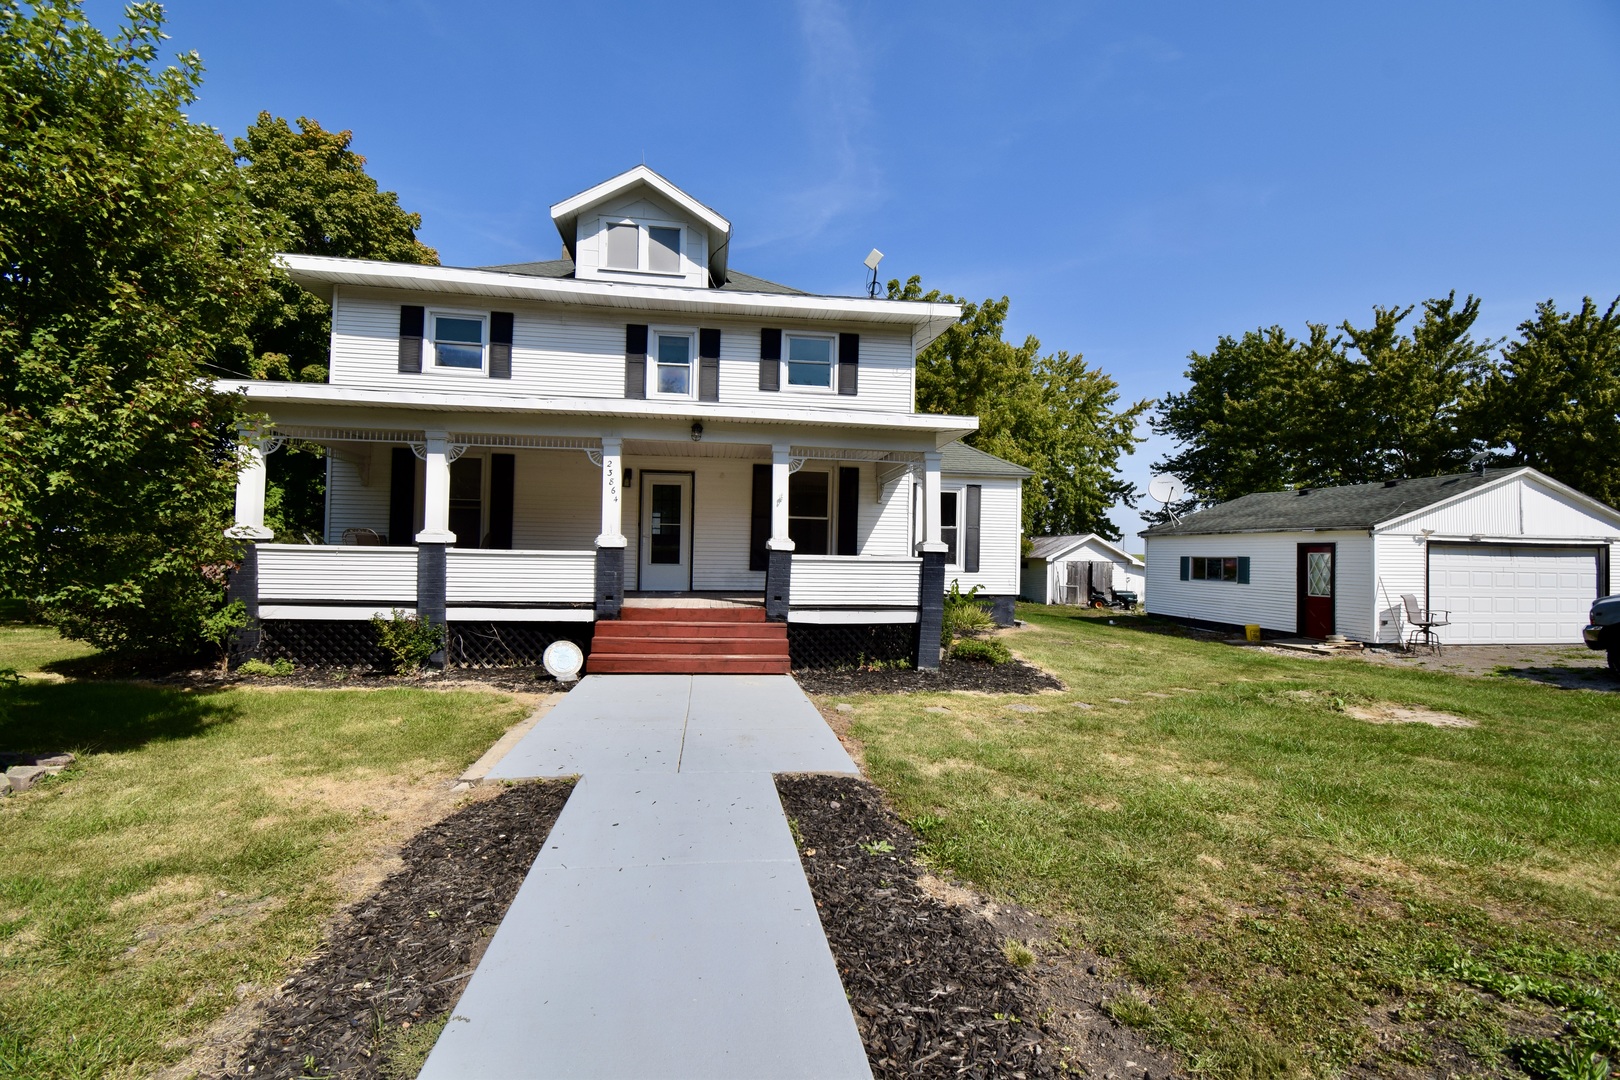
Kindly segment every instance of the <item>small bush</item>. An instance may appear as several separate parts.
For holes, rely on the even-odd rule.
[[[292,674],[294,670],[294,665],[291,660],[281,657],[270,663],[257,659],[251,659],[244,662],[237,668],[238,674],[249,676],[283,676]]]
[[[1010,651],[1004,642],[994,639],[965,638],[956,642],[952,648],[952,656],[957,659],[974,661],[993,665],[997,665],[1008,662],[1012,659]]]
[[[377,634],[379,646],[390,659],[393,671],[401,674],[416,673],[433,654],[444,646],[445,626],[422,621],[415,613],[408,613],[396,608],[391,613],[391,618],[374,617],[371,621]]]
[[[994,621],[976,598],[981,587],[976,585],[966,593],[961,592],[959,582],[953,581],[944,599],[942,634],[942,644],[948,645],[954,637],[978,634],[991,630],[994,626]]]

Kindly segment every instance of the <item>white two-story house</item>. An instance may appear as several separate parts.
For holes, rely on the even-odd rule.
[[[960,444],[977,419],[915,412],[915,356],[962,313],[951,304],[810,295],[730,270],[731,223],[648,168],[637,167],[550,208],[564,248],[561,260],[472,269],[283,255],[286,272],[332,305],[330,372],[326,384],[220,380],[265,419],[245,440],[233,535],[246,543],[233,589],[257,616],[259,652],[318,664],[360,659],[372,646],[368,619],[399,608],[449,626],[448,663],[530,660],[549,641],[569,637],[591,652],[590,671],[786,671],[789,649],[798,665],[902,658],[937,667],[941,597],[952,579],[994,601],[1006,622],[1018,590],[1021,484],[1027,471]],[[264,456],[286,440],[309,440],[329,448],[324,537],[272,537],[263,525]]]

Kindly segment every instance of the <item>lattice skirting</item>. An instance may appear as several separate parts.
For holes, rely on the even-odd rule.
[[[371,623],[362,621],[300,620],[264,620],[257,656],[270,662],[283,657],[302,667],[346,667],[384,669],[389,662],[379,647]],[[459,668],[487,668],[539,665],[545,648],[558,639],[573,640],[588,656],[593,625],[586,623],[485,622],[450,623],[447,638],[447,665]]]
[[[903,661],[915,664],[917,652],[917,625],[912,623],[866,624],[826,624],[788,623],[788,633],[791,664],[794,669],[831,669],[857,667],[864,663]]]

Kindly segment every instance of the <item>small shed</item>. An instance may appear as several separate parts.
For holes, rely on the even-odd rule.
[[[1339,487],[1251,494],[1145,531],[1148,613],[1219,628],[1259,625],[1266,631],[1317,638],[1338,634],[1368,643],[1397,643],[1409,632],[1402,597],[1411,593],[1421,608],[1450,611],[1450,624],[1436,631],[1443,644],[1579,644],[1592,601],[1615,591],[1615,561],[1620,552],[1620,512],[1529,467]]]
[[[1079,535],[1048,536],[1034,539],[1030,553],[1024,558],[1020,580],[1020,597],[1027,601],[1046,604],[1087,604],[1093,591],[1109,594],[1120,591],[1131,592],[1141,598],[1145,579],[1144,561],[1094,533]]]

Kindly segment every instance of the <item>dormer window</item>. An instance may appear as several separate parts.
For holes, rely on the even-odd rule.
[[[676,275],[682,274],[683,229],[679,226],[646,224],[627,220],[605,222],[602,264],[606,269]]]
[[[435,314],[431,315],[432,335],[436,366],[443,368],[481,370],[484,364],[485,322],[483,318],[464,315]]]

